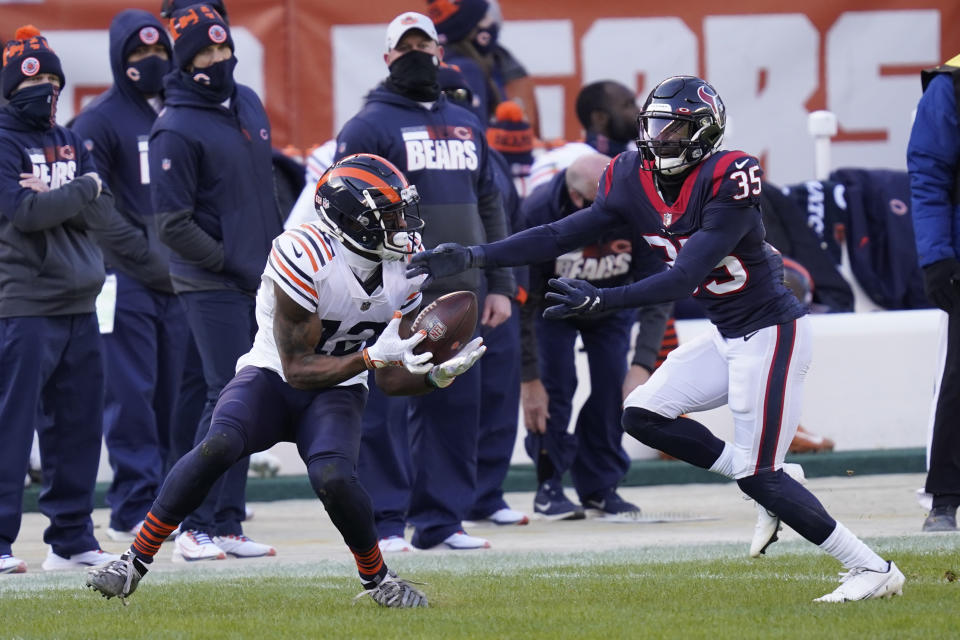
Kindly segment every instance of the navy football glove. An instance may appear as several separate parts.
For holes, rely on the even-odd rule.
[[[595,314],[603,310],[603,303],[601,290],[583,280],[567,278],[551,278],[547,284],[555,290],[546,293],[545,299],[559,303],[549,307],[543,312],[543,317],[549,319],[560,319],[575,316]]]
[[[433,280],[455,275],[474,267],[483,267],[477,253],[472,251],[473,247],[465,247],[456,243],[443,243],[432,249],[413,255],[407,266],[406,275],[408,279],[427,274],[421,288],[428,286]]]
[[[952,312],[960,308],[960,261],[949,258],[932,263],[923,268],[924,286],[925,292],[929,300],[937,307],[948,312]]]

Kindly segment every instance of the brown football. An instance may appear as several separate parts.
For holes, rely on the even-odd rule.
[[[439,364],[454,356],[474,335],[477,323],[478,305],[476,294],[469,291],[457,291],[441,296],[424,308],[415,319],[411,327],[412,332],[423,330],[427,332],[426,338],[415,347],[414,353],[418,354],[428,351],[433,353],[432,363]]]

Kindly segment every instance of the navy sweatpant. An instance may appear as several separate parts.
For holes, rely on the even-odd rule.
[[[0,555],[9,554],[21,524],[23,488],[34,431],[38,431],[43,470],[43,489],[39,498],[40,511],[51,520],[43,539],[58,555],[65,557],[100,548],[93,534],[92,512],[94,489],[101,448],[104,379],[99,330],[95,313],[59,316],[0,318],[0,467]]]
[[[125,274],[117,272],[117,299],[113,332],[103,335],[106,389],[104,413],[104,437],[114,477],[105,497],[111,508],[110,527],[119,530],[129,530],[143,519],[154,500],[161,484],[170,447],[171,431],[189,333],[182,304],[176,296],[152,290]]]
[[[518,305],[514,302],[512,315],[507,321],[492,329],[484,329],[482,333],[487,350],[479,364],[482,372],[481,389],[482,404],[480,410],[477,458],[477,478],[476,499],[466,518],[473,520],[485,518],[500,509],[508,506],[504,500],[502,486],[508,472],[519,426],[520,376],[520,315]]]
[[[199,444],[207,434],[219,393],[234,376],[236,360],[250,349],[256,331],[255,298],[251,295],[238,291],[217,290],[180,293],[200,358],[207,389],[206,402],[196,434],[195,443]],[[245,516],[245,492],[249,458],[243,457],[219,478],[200,507],[183,521],[183,530],[196,529],[215,535],[242,535],[242,522]]]
[[[625,310],[611,316],[591,321],[549,320],[538,318],[536,327],[539,348],[541,380],[549,397],[547,432],[541,435],[528,434],[525,443],[527,451],[536,464],[541,449],[545,449],[554,467],[557,480],[569,469],[576,490],[581,499],[617,486],[629,468],[630,460],[622,445],[623,432],[620,422],[622,399],[621,387],[626,370],[630,333],[634,319],[634,310]],[[573,435],[567,432],[572,410],[572,401],[577,384],[574,347],[578,333],[581,337],[588,357],[591,393],[578,415]]]

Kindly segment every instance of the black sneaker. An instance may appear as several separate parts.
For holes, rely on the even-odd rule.
[[[596,517],[604,517],[614,519],[637,519],[641,513],[641,509],[636,505],[625,500],[613,488],[608,491],[594,495],[583,500],[583,504],[587,514]]]
[[[956,516],[957,506],[937,506],[931,510],[923,524],[922,529],[923,532],[933,532],[956,531],[957,529]]]
[[[561,485],[557,482],[547,481],[540,485],[534,499],[534,508],[535,518],[550,520],[577,520],[586,518],[583,508],[575,504],[565,496]]]

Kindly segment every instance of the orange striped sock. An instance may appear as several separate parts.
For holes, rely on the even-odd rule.
[[[160,520],[151,512],[146,515],[142,526],[131,546],[135,554],[145,562],[151,562],[153,557],[159,550],[161,545],[176,528],[177,524],[166,523]]]
[[[371,549],[361,552],[351,549],[357,565],[359,574],[364,584],[370,587],[378,583],[381,578],[387,573],[387,568],[384,562],[379,546],[375,543]]]

